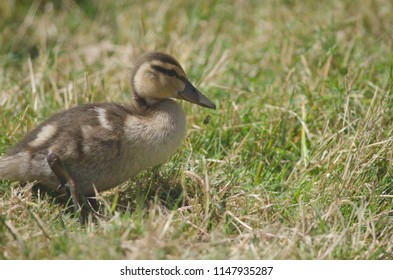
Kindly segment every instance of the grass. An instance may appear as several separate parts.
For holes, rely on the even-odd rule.
[[[128,102],[130,98],[129,74],[136,57],[149,50],[160,50],[171,54],[181,62],[190,78],[219,108],[215,111],[183,103],[188,116],[188,135],[182,147],[167,163],[147,171],[116,189],[102,195],[103,213],[107,217],[80,227],[79,222],[49,195],[31,192],[32,184],[22,185],[16,182],[3,181],[0,185],[0,259],[393,259],[393,50],[391,2],[387,0],[364,0],[361,5],[348,1],[228,1],[212,0],[199,3],[178,0],[168,1],[21,1],[9,0],[0,3],[0,136],[0,155],[44,119],[57,111],[83,103],[109,101]]]

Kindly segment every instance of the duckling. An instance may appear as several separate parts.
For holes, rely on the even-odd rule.
[[[181,107],[174,99],[184,100],[213,110],[217,107],[195,87],[191,84],[179,62],[169,55],[158,52],[151,52],[140,58],[135,65],[131,80],[134,100],[128,105],[113,103],[102,103],[81,105],[56,114],[44,121],[11,149],[0,160],[0,179],[5,179],[25,182],[35,181],[59,194],[69,194],[77,211],[86,203],[86,197],[95,196],[95,191],[104,191],[115,187],[133,177],[141,171],[164,162],[176,151],[185,136],[186,128],[185,114]]]

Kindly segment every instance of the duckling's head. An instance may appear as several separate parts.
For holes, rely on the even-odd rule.
[[[216,108],[215,104],[213,103],[207,98],[195,87],[191,84],[180,64],[172,57],[166,54],[158,52],[151,52],[140,58],[135,67],[132,77],[132,85],[134,93],[134,98],[139,102],[141,102],[146,105],[150,105],[167,98],[173,98],[182,99],[201,106],[214,109]]]

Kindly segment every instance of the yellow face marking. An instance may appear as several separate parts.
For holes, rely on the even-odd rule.
[[[36,139],[35,139],[28,144],[29,146],[34,148],[42,145],[48,141],[51,137],[53,137],[57,130],[57,126],[54,124],[50,124],[43,126],[40,132],[37,134]]]

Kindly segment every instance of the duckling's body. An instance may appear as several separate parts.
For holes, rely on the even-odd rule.
[[[59,180],[53,172],[47,162],[47,155],[51,152],[55,153],[62,161],[78,185],[79,191],[86,196],[94,195],[93,183],[98,191],[102,191],[112,188],[133,177],[142,170],[163,162],[176,151],[185,134],[185,116],[183,110],[175,101],[169,99],[138,111],[133,107],[112,103],[82,105],[57,114],[45,121],[34,130],[1,160],[5,165],[0,164],[1,172],[6,178],[21,181],[31,181],[38,180],[42,184],[54,190],[59,190]],[[13,158],[16,164],[9,164],[9,158]]]
[[[75,203],[81,204],[79,195],[94,196],[95,190],[102,191],[115,187],[145,169],[163,162],[176,151],[185,135],[185,115],[180,105],[171,98],[184,99],[208,108],[216,107],[194,87],[190,83],[178,62],[168,55],[160,53],[150,53],[142,58],[137,64],[133,76],[134,101],[129,106],[114,103],[86,104],[56,114],[42,123],[13,148],[0,161],[0,178],[22,181],[38,181],[43,185],[61,193],[70,189]]]

